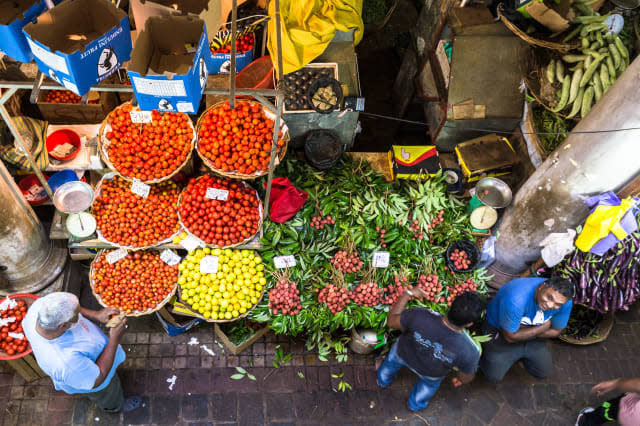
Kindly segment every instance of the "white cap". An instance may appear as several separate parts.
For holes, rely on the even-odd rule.
[[[72,320],[75,314],[79,304],[79,300],[74,294],[66,292],[55,292],[45,296],[40,299],[41,306],[38,313],[38,323],[42,328],[51,330],[56,329],[66,322]]]

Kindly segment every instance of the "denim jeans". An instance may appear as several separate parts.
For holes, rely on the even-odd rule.
[[[430,400],[438,389],[444,377],[432,377],[420,375],[397,354],[397,348],[398,342],[396,341],[390,352],[377,371],[377,381],[379,386],[383,388],[387,387],[396,377],[398,371],[403,367],[407,367],[416,374],[420,378],[414,386],[411,392],[408,402],[409,410],[416,411],[426,408]]]
[[[89,399],[95,403],[106,412],[118,412],[122,410],[125,400],[122,386],[117,373],[116,373],[106,387],[100,391],[87,393],[85,394]]]

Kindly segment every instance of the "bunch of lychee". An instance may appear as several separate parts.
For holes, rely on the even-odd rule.
[[[311,221],[310,225],[316,229],[318,230],[323,229],[324,229],[324,225],[330,225],[335,224],[335,219],[331,216],[329,215],[325,217],[319,216],[314,216],[311,220]]]
[[[350,291],[345,287],[339,288],[333,284],[329,284],[321,290],[316,288],[315,291],[318,292],[318,302],[326,304],[328,308],[334,315],[343,310],[350,301]]]
[[[379,234],[380,241],[381,245],[381,247],[386,248],[387,244],[386,246],[385,239],[386,229],[379,227],[381,226],[376,226],[376,230]]]
[[[427,294],[427,300],[437,303],[444,303],[444,297],[439,297],[443,287],[441,281],[440,283],[436,274],[428,275],[423,274],[418,277],[417,285]]]
[[[284,279],[277,282],[275,287],[269,290],[269,301],[268,305],[274,315],[280,314],[285,315],[295,315],[299,313],[302,307],[300,301],[300,294],[295,282],[291,282]]]
[[[363,267],[363,263],[356,251],[350,254],[344,250],[339,250],[333,257],[330,261],[334,267],[338,269],[344,273],[354,273],[358,271]]]
[[[385,295],[382,301],[383,304],[387,305],[391,305],[407,290],[412,288],[412,286],[408,284],[408,279],[405,277],[396,276],[393,283],[384,288]]]
[[[366,283],[361,283],[352,291],[350,296],[353,302],[361,306],[373,307],[381,303],[383,296],[383,292],[376,282],[368,282]]]
[[[451,304],[456,297],[466,292],[473,292],[477,291],[477,284],[470,278],[466,280],[457,284],[452,288],[449,289],[449,295],[447,298],[447,305],[451,305]]]

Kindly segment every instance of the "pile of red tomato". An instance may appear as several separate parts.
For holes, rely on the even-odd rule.
[[[188,185],[182,193],[178,208],[182,223],[188,231],[208,244],[220,247],[226,247],[240,243],[257,233],[260,219],[259,202],[256,191],[243,183],[208,175],[204,175],[197,179],[191,179]],[[227,200],[209,199],[206,194],[209,188],[228,191]]]
[[[142,312],[153,309],[169,295],[173,292],[178,280],[178,265],[170,266],[160,259],[158,251],[150,251],[130,253],[125,257],[110,265],[105,255],[111,251],[105,251],[93,261],[91,279],[95,293],[101,298],[102,302],[108,306],[117,308],[122,311],[128,313],[135,311]]]
[[[131,104],[123,104],[108,114],[107,120],[111,128],[105,135],[110,141],[107,150],[109,160],[117,171],[124,176],[149,181],[166,177],[179,168],[185,161],[191,149],[191,142],[194,136],[192,127],[189,117],[183,113],[162,113],[152,110],[152,123],[132,123],[130,113],[133,108]]]
[[[237,54],[242,54],[250,50],[254,47],[255,41],[254,33],[250,33],[246,35],[236,39],[236,50]],[[212,54],[227,54],[231,53],[231,41],[229,43],[216,49],[211,48]]]
[[[93,202],[93,213],[97,222],[97,227],[107,241],[123,246],[142,247],[154,245],[174,235],[179,229],[177,210],[178,199],[180,191],[176,184],[171,180],[152,185],[148,196],[144,198],[131,192],[131,183],[116,175],[112,180],[103,179],[100,194]]]
[[[209,109],[202,118],[198,131],[198,150],[209,162],[213,168],[226,172],[235,172],[246,175],[250,175],[267,172],[269,165],[273,133],[273,121],[266,116],[260,104],[238,101],[235,109],[231,109],[228,102],[224,102],[221,106]],[[282,131],[279,131],[278,153],[284,144],[282,137]]]
[[[0,328],[0,347],[7,355],[11,356],[25,352],[29,346],[27,339],[24,336],[22,326],[22,321],[27,311],[26,303],[22,300],[15,300],[16,306],[0,312],[0,319],[15,318],[15,321],[11,322],[7,325]],[[11,336],[10,334],[22,334],[23,338],[19,339]]]
[[[51,90],[47,92],[45,97],[44,102],[49,103],[58,103],[77,104],[81,104],[81,97],[68,90]],[[96,99],[94,100],[89,100],[87,104],[98,104],[98,100]]]

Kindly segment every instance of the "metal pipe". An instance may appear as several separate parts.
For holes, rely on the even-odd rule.
[[[513,203],[505,212],[497,231],[495,270],[509,274],[518,274],[540,257],[539,243],[550,233],[565,232],[569,228],[575,228],[584,222],[589,210],[583,200],[589,196],[619,189],[640,173],[640,146],[638,129],[607,133],[572,133],[565,140],[528,179],[515,195]],[[640,97],[640,85],[636,84],[640,76],[640,60],[635,60],[576,127],[573,132],[600,131],[610,129],[640,128],[640,110],[637,106],[637,101]]]
[[[236,58],[237,48],[236,50],[237,12],[237,0],[232,0],[232,15],[231,30],[232,34],[231,45],[231,56],[229,88],[229,103],[232,110],[235,106],[236,79],[236,67],[237,63]]]

